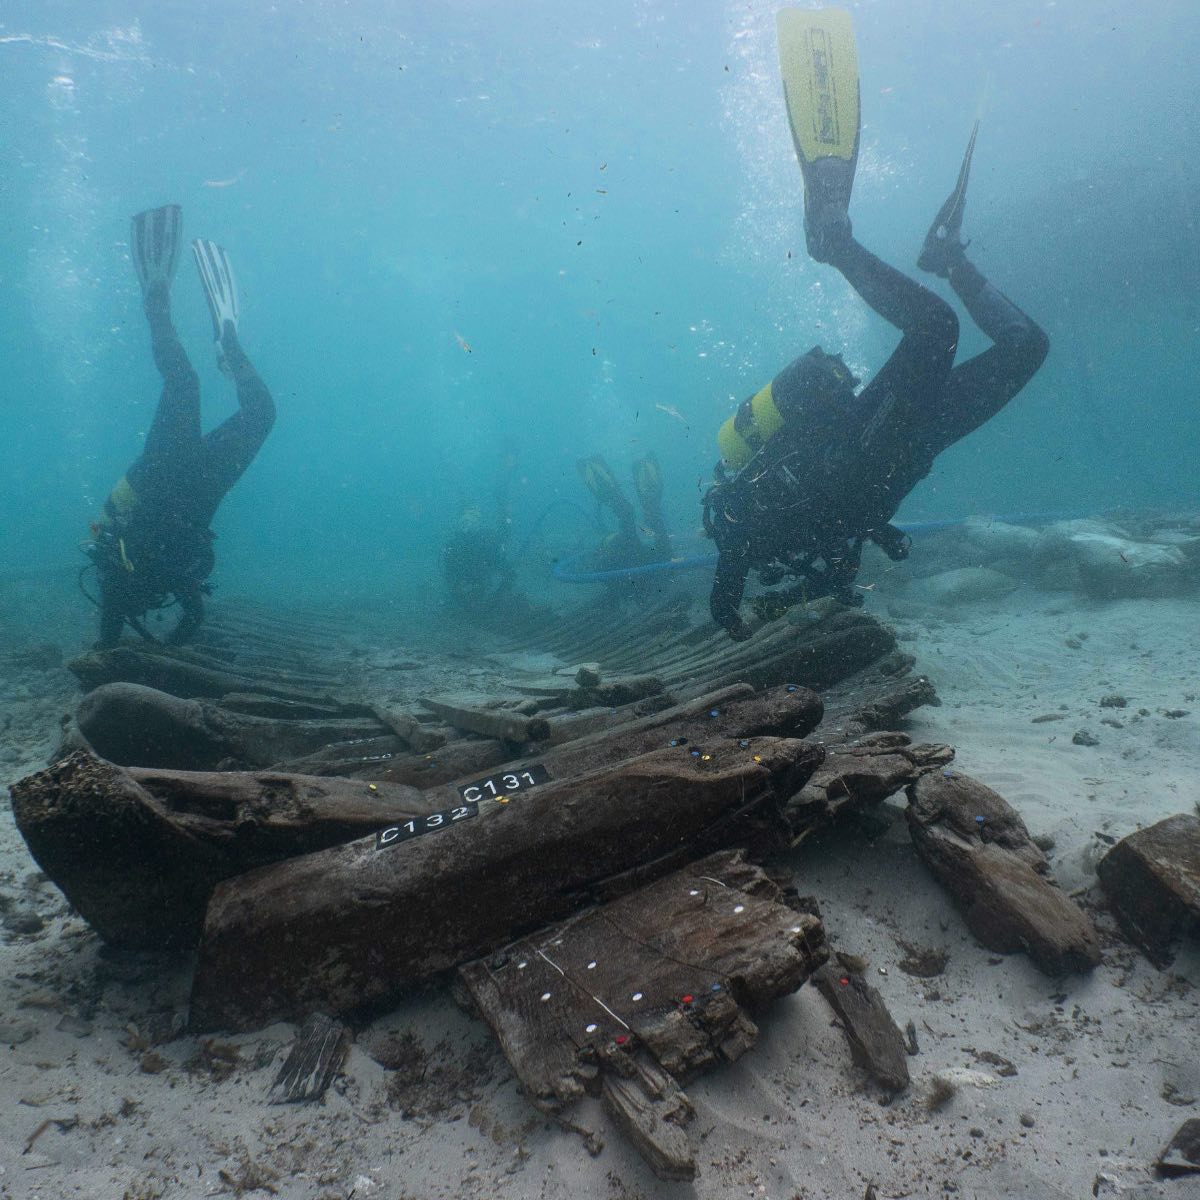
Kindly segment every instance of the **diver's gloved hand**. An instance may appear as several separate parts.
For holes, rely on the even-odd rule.
[[[852,228],[848,212],[837,204],[827,204],[815,211],[806,211],[804,224],[808,253],[815,262],[834,263],[842,251],[852,241]]]
[[[747,640],[752,636],[752,631],[740,617],[736,616],[725,626],[726,631],[731,639],[739,642]]]

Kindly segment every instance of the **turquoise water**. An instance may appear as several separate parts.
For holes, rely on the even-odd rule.
[[[215,238],[231,251],[243,292],[242,341],[278,400],[274,434],[217,516],[219,588],[278,599],[419,597],[436,574],[437,553],[464,502],[489,498],[499,471],[509,475],[518,542],[551,500],[586,503],[574,461],[600,451],[626,479],[631,459],[654,449],[668,478],[667,516],[685,549],[699,549],[699,489],[716,460],[715,431],[734,405],[816,341],[869,376],[896,341],[832,270],[807,260],[800,226],[801,192],[778,81],[773,3],[647,0],[412,3],[9,1],[0,12],[3,173],[0,351],[0,572],[48,568],[69,589],[87,524],[138,450],[159,392],[127,246],[130,214],[167,201],[183,204],[186,235]],[[863,143],[852,213],[858,238],[889,261],[911,269],[929,221],[951,186],[973,117],[983,116],[965,228],[977,265],[1045,327],[1053,344],[1047,365],[1003,414],[943,457],[900,512],[913,521],[979,512],[1085,511],[1195,503],[1197,411],[1197,109],[1193,94],[1200,16],[1192,3],[1016,2],[1001,6],[883,0],[853,5],[862,75]],[[186,258],[172,288],[176,321],[203,378],[206,427],[233,411],[233,390],[216,369],[200,286]],[[527,552],[525,586],[550,588],[548,563],[595,537],[581,513],[561,505]]]

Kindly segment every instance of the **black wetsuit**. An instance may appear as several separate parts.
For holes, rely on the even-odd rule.
[[[443,575],[450,598],[458,608],[468,611],[480,610],[511,596],[515,581],[515,571],[506,553],[507,525],[497,529],[485,528],[459,529],[443,549],[441,561]]]
[[[1049,345],[1046,334],[960,255],[950,271],[948,280],[976,324],[994,343],[988,350],[955,367],[959,322],[950,305],[848,237],[831,260],[861,297],[904,336],[886,364],[858,395],[847,385],[837,399],[805,404],[793,379],[803,376],[801,358],[778,375],[772,386],[784,423],[735,479],[716,486],[709,495],[706,523],[719,548],[719,560],[710,600],[713,617],[736,637],[749,636],[738,614],[748,571],[757,570],[776,580],[786,573],[824,580],[828,592],[850,600],[863,540],[876,540],[892,557],[903,557],[907,547],[890,522],[907,493],[929,472],[937,455],[990,419],[1023,388],[1044,361]]]
[[[106,503],[105,519],[97,538],[101,607],[100,645],[109,647],[118,641],[126,617],[137,618],[174,595],[183,612],[168,640],[177,644],[187,639],[203,620],[203,586],[215,563],[209,526],[224,496],[243,474],[273,427],[276,410],[271,395],[240,346],[233,325],[227,322],[221,343],[224,360],[236,386],[239,409],[218,427],[202,435],[199,381],[172,324],[167,289],[161,286],[150,289],[144,305],[150,327],[153,355],[164,385],[143,451]]]

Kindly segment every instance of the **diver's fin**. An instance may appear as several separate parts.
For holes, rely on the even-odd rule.
[[[227,252],[215,243],[205,239],[195,239],[191,244],[200,278],[206,297],[214,331],[214,340],[220,343],[226,322],[231,323],[236,334],[239,316],[239,301],[236,281]]]
[[[144,296],[153,285],[162,284],[169,288],[177,266],[182,235],[182,211],[178,204],[171,204],[137,213],[131,220],[130,244],[134,267]]]
[[[968,243],[962,243],[960,236],[970,171],[979,124],[978,118],[974,123],[954,189],[941,207],[925,239],[917,264],[920,269],[944,277],[948,276],[950,270]]]
[[[608,506],[620,523],[632,525],[634,521],[634,513],[630,503],[603,457],[597,454],[579,460],[577,466],[584,482],[601,507]]]
[[[809,253],[816,261],[828,261],[833,248],[850,234],[848,211],[859,149],[860,105],[857,53],[850,13],[840,9],[809,10],[785,7],[777,15],[780,65],[791,133],[804,180],[805,228]]]
[[[643,510],[647,517],[660,513],[661,509],[663,489],[661,469],[654,454],[648,454],[633,463],[633,474],[636,492]]]

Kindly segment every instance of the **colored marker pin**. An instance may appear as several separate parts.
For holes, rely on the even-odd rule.
[[[986,823],[986,817],[982,815],[976,815],[975,820],[976,824],[981,826]]]
[[[718,717],[720,714],[719,709],[713,708],[715,709],[710,710],[709,715],[712,719]]]
[[[797,685],[787,685],[786,692],[793,693],[798,690]]]

